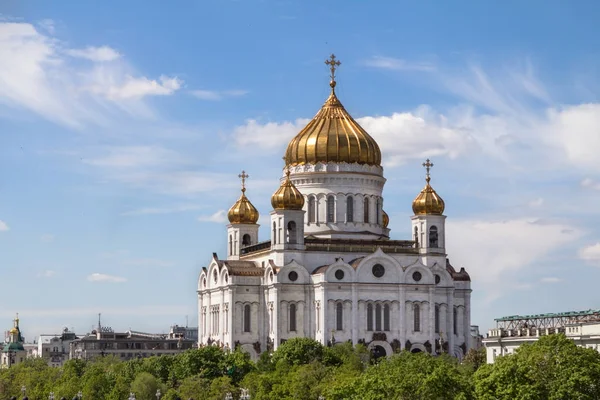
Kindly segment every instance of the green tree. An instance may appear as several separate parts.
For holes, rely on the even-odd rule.
[[[315,340],[308,338],[294,338],[288,340],[277,348],[271,358],[273,362],[276,366],[278,362],[283,361],[290,365],[295,365],[308,364],[314,361],[322,361],[324,353],[324,348],[322,344]]]
[[[576,346],[574,342],[561,334],[543,336],[537,343],[522,345],[514,354],[496,358],[494,364],[483,365],[474,375],[477,398],[484,400],[502,399],[553,400],[572,399],[585,400],[600,399],[600,355],[597,351]]]
[[[156,377],[151,374],[147,372],[140,372],[132,383],[131,386],[131,390],[136,396],[136,400],[155,400],[156,396],[157,390],[165,391],[164,387],[162,387],[159,381]]]
[[[482,365],[486,364],[486,349],[484,348],[477,349],[479,350],[471,349],[469,350],[463,359],[463,365],[470,367],[474,371],[478,370]]]
[[[360,377],[349,394],[351,399],[372,400],[396,399],[403,400],[427,400],[431,399],[442,400],[459,399],[473,399],[473,391],[469,375],[465,373],[463,368],[459,368],[457,361],[448,356],[442,356],[434,357],[425,353],[414,354],[403,352],[383,360],[367,369]]]

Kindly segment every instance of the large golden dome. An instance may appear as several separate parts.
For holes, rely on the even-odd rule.
[[[242,193],[240,197],[232,207],[228,210],[228,218],[231,224],[256,224],[259,218],[259,212],[253,205],[246,196],[245,179],[249,177],[243,170],[239,176],[242,180],[242,187],[241,191]]]
[[[430,183],[430,177],[429,170],[433,165],[428,158],[423,165],[427,168],[426,185],[412,203],[412,208],[415,215],[442,215],[445,208],[445,204],[443,200],[431,186]]]
[[[272,195],[271,202],[272,205],[275,210],[302,210],[305,201],[303,196],[291,181],[289,169],[286,172],[286,178],[277,191]]]
[[[338,163],[355,163],[381,166],[381,153],[377,143],[350,115],[345,109],[335,94],[335,67],[340,64],[333,55],[326,63],[331,66],[331,80],[330,84],[332,91],[325,103],[315,116],[291,141],[288,145],[285,156],[285,161],[287,166],[333,162]]]
[[[389,216],[383,209],[382,212],[382,224],[384,228],[387,228],[389,224]]]

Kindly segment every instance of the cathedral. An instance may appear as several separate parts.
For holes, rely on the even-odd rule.
[[[413,214],[409,220],[411,237],[406,240],[391,239],[382,194],[385,182],[379,145],[348,113],[336,95],[335,71],[340,64],[333,54],[326,62],[331,72],[331,92],[318,114],[288,143],[280,186],[272,196],[269,227],[270,241],[259,241],[259,213],[246,194],[246,172],[241,173],[241,195],[228,212],[227,239],[227,257],[221,258],[215,253],[199,275],[198,296],[199,345],[218,345],[231,349],[240,347],[256,360],[262,352],[273,350],[292,337],[309,337],[329,346],[345,342],[365,344],[377,358],[402,350],[435,354],[447,353],[461,358],[471,346],[470,323],[470,277],[463,267],[457,272],[445,254],[445,203],[430,184],[431,160],[425,161],[425,184],[412,203]]]

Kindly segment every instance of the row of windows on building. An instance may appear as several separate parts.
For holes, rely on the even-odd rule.
[[[366,331],[390,331],[390,304],[372,303],[367,304]],[[338,302],[335,307],[336,311],[336,331],[344,331],[344,308],[342,302]],[[419,304],[413,304],[413,331],[417,332],[421,331],[421,308]],[[294,333],[297,329],[297,306],[292,303],[289,307],[289,331]],[[245,305],[243,317],[243,332],[251,332],[251,309],[250,305]],[[440,306],[435,304],[434,317],[434,325],[435,333],[440,333]],[[453,310],[453,333],[458,335],[458,310],[455,306]]]
[[[366,331],[390,331],[390,304],[370,303],[367,304],[366,327]],[[252,313],[250,304],[245,304],[243,310],[243,315],[242,324],[244,333],[250,333],[252,330]],[[291,333],[297,331],[297,304],[291,303],[288,309],[288,329]],[[214,335],[219,334],[219,320],[220,314],[218,305],[211,307],[211,320],[210,335]],[[344,308],[342,302],[338,302],[335,307],[336,313],[336,331],[344,331]],[[421,306],[418,304],[414,304],[412,309],[413,313],[413,332],[421,332]],[[434,311],[434,329],[435,333],[440,333],[440,306],[436,304]],[[453,333],[458,335],[458,309],[454,306],[453,313]],[[224,333],[228,333],[228,309],[224,309]],[[206,314],[204,311],[203,316],[203,334],[206,335]]]
[[[307,204],[307,213],[308,223],[325,222],[338,222],[336,216],[336,200],[335,196],[331,195],[326,197],[326,211],[324,221],[318,212],[317,201],[315,196],[309,196]],[[382,211],[381,199],[377,198],[375,201],[375,212],[373,217],[371,214],[371,200],[367,197],[365,197],[362,202],[362,209],[363,211],[362,222],[367,223],[373,223],[380,224]],[[353,196],[346,196],[346,203],[345,222],[361,222],[356,220],[355,211],[355,200]]]

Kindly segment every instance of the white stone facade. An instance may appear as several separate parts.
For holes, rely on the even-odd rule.
[[[407,240],[391,240],[384,218],[382,193],[385,180],[381,167],[330,163],[290,167],[291,180],[305,198],[304,210],[275,210],[271,211],[270,241],[257,243],[258,224],[228,224],[228,257],[222,260],[215,254],[198,276],[199,345],[216,344],[229,348],[240,347],[256,358],[262,352],[275,349],[285,340],[296,337],[310,337],[329,345],[342,342],[363,343],[380,355],[403,349],[439,353],[443,351],[461,357],[472,347],[470,331],[470,278],[464,269],[457,271],[449,264],[445,249],[445,215],[416,215],[408,222],[415,235]]]
[[[567,338],[571,339],[579,346],[588,348],[592,348],[600,352],[600,321],[594,322],[572,323],[552,328],[529,328],[511,329],[497,328],[489,330],[487,337],[482,340],[486,350],[487,363],[494,363],[499,356],[512,354],[522,345],[526,343],[533,343],[540,339],[540,337],[553,334],[565,334]]]

